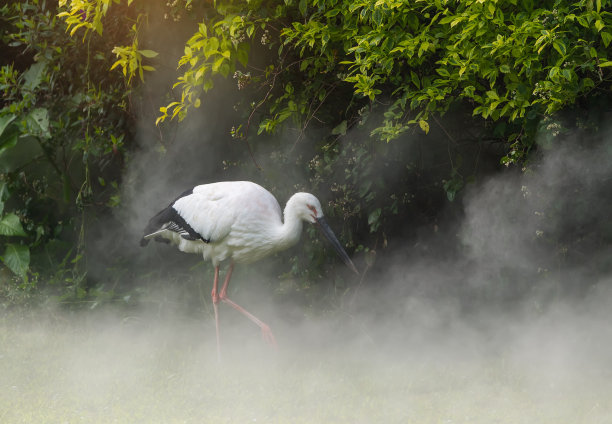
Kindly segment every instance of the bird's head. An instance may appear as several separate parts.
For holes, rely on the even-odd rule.
[[[317,220],[323,218],[323,214],[321,205],[318,199],[314,195],[307,193],[296,193],[290,200],[294,205],[297,216],[301,219],[310,223],[315,224]]]
[[[358,274],[358,272],[348,255],[325,220],[320,202],[314,195],[307,193],[297,193],[292,196],[288,203],[300,219],[316,225],[318,229],[322,232],[332,245],[345,264],[353,271]]]

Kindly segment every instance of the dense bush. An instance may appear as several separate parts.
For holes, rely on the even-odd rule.
[[[126,124],[130,121],[129,94],[121,75],[109,72],[111,64],[106,51],[126,37],[127,29],[114,19],[107,22],[109,38],[91,38],[84,41],[67,33],[63,22],[57,16],[57,2],[34,1],[9,2],[0,9],[2,40],[5,53],[0,75],[2,98],[0,113],[0,181],[2,217],[1,234],[6,243],[2,258],[6,267],[21,279],[24,289],[36,283],[39,271],[56,283],[62,295],[66,287],[76,295],[86,274],[84,239],[88,220],[117,203],[119,178],[125,149],[124,140],[131,138]]]

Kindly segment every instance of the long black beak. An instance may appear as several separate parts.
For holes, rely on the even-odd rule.
[[[319,218],[316,218],[316,222],[318,225],[318,227],[332,245],[345,264],[354,272],[357,274],[360,274],[356,268],[346,252],[327,223],[323,216]]]

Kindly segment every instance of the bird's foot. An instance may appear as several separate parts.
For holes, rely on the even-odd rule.
[[[271,345],[275,348],[277,348],[277,344],[274,336],[269,326],[265,324],[261,325],[262,336],[265,342]]]

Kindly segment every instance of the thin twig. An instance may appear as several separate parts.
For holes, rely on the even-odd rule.
[[[330,89],[324,97],[319,103],[318,105],[306,120],[303,126],[300,131],[299,135],[291,149],[291,152],[301,140],[304,137],[305,131],[309,124],[312,119],[315,118],[321,122],[315,115],[320,108],[325,102],[329,96],[335,89],[339,82],[335,82],[337,83],[332,84]],[[309,107],[309,112],[312,108],[312,104],[314,103],[314,98]]]
[[[455,147],[457,147],[457,143],[435,116],[433,113],[432,115],[431,115],[434,120],[442,130]],[[451,148],[448,144],[447,148],[449,159],[452,169],[454,169],[460,176],[459,172],[455,169],[453,160],[451,152]]]
[[[455,140],[448,132],[445,128],[438,120],[435,116],[433,113],[431,116],[438,125],[449,139],[456,147],[457,143]]]
[[[252,160],[258,170],[261,170],[262,168],[255,159],[253,151],[249,142],[248,137],[249,131],[253,117],[257,110],[267,101],[271,94],[275,86],[277,77],[281,73],[283,69],[286,69],[296,64],[300,63],[304,59],[300,59],[291,63],[284,68],[280,68],[280,70],[273,72],[273,76],[271,81],[269,84],[269,88],[264,97],[253,109],[249,115],[245,128],[244,134],[244,140],[247,145],[248,150]],[[284,56],[280,62],[282,63]]]

